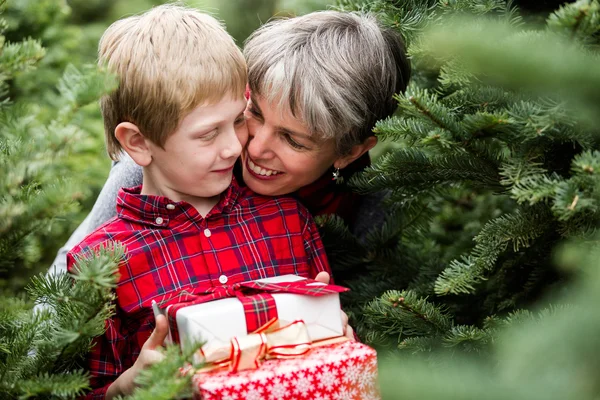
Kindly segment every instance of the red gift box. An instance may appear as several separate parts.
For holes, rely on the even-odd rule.
[[[236,373],[226,371],[197,373],[193,378],[193,382],[196,399],[211,400],[247,400],[344,399],[380,399],[377,383],[377,362],[375,350],[361,343],[350,341],[326,346],[315,347],[307,354],[297,358],[267,360],[258,369],[241,371]]]

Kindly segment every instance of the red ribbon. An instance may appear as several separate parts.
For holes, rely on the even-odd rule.
[[[319,297],[326,295],[345,292],[350,289],[335,285],[325,285],[309,279],[305,279],[292,282],[267,283],[265,282],[251,281],[208,288],[196,288],[190,293],[182,293],[177,297],[171,299],[161,305],[162,308],[172,305],[168,310],[168,316],[172,338],[175,342],[179,342],[179,335],[176,323],[176,312],[182,308],[226,298],[237,297],[243,305],[246,321],[247,334],[256,331],[274,319],[278,319],[276,304],[272,294],[281,293],[287,293]]]

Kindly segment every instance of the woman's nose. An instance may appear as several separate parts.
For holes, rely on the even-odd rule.
[[[248,153],[254,158],[263,157],[268,154],[271,150],[271,144],[273,139],[272,130],[268,127],[264,125],[257,127],[251,127],[249,123],[248,128],[249,139],[247,145]]]

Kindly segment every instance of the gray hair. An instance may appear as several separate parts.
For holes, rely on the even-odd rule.
[[[292,114],[306,125],[312,134],[325,139],[335,139],[337,154],[344,155],[348,153],[354,145],[362,143],[369,137],[376,122],[391,115],[398,106],[392,95],[405,91],[410,75],[410,66],[401,37],[391,29],[382,27],[373,14],[321,11],[294,18],[274,20],[264,25],[252,34],[246,42],[244,52],[248,64],[250,89],[271,103],[283,107],[288,107]]]

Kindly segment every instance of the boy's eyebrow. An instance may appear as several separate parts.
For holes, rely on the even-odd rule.
[[[278,126],[277,129],[292,136],[298,136],[306,139],[318,145],[319,141],[313,137],[313,135],[297,132],[284,127]],[[252,106],[261,114],[263,114],[261,109],[256,100],[255,96],[251,94],[250,97],[251,103],[252,101]]]

